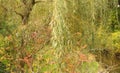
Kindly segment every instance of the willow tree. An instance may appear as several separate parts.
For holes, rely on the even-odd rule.
[[[113,61],[110,60],[115,58],[114,54],[116,53],[112,53],[114,50],[115,48],[111,45],[113,45],[113,41],[110,39],[107,38],[111,35],[111,29],[109,28],[115,29],[113,28],[117,25],[115,24],[119,24],[117,8],[117,0],[112,0],[114,1],[108,0],[88,0],[82,1],[84,0],[78,0],[79,2],[77,3],[79,3],[77,11],[78,13],[76,14],[80,15],[81,19],[79,22],[81,22],[80,25],[80,26],[84,27],[82,28],[84,32],[83,35],[83,37],[81,37],[85,40],[81,41],[88,45],[87,50],[87,51],[94,52],[97,56],[98,54],[99,62],[101,62],[105,65],[103,66],[109,65],[113,65],[118,63],[117,60],[115,64],[115,60]],[[111,50],[113,51],[111,52],[110,52],[107,50]],[[111,26],[112,24],[112,28]]]
[[[53,4],[54,5],[53,16],[53,21],[51,25],[52,29],[52,37],[51,41],[52,39],[52,44],[55,49],[56,47],[56,54],[55,52],[56,58],[55,56],[56,60],[57,63],[57,61],[60,63],[57,64],[58,68],[57,70],[60,72],[61,72],[61,65],[60,65],[62,61],[62,57],[64,54],[66,50],[71,48],[71,39],[70,38],[71,36],[69,31],[70,31],[67,25],[69,24],[66,22],[66,14],[68,11],[67,5],[65,0],[55,0]]]
[[[112,43],[108,43],[106,40],[109,35],[108,33],[109,31],[110,24],[112,23],[111,19],[112,17],[113,9],[118,9],[116,8],[117,4],[117,0],[112,1],[108,0],[73,0],[69,1],[63,0],[54,0],[54,5],[53,3],[54,8],[53,13],[53,21],[51,25],[52,29],[52,42],[53,46],[56,50],[56,58],[58,62],[59,60],[59,64],[62,64],[62,60],[61,62],[62,57],[66,52],[67,51],[74,46],[76,46],[76,43],[80,41],[80,45],[82,45],[86,44],[88,46],[87,52],[88,50],[93,52],[95,50],[102,50],[105,48],[107,48],[112,47]],[[80,35],[73,36],[73,34],[77,34],[80,33]],[[62,65],[58,65],[60,69],[60,67]],[[80,46],[79,49],[80,51]],[[72,36],[73,38],[71,38]],[[74,38],[74,40],[72,39]],[[117,15],[117,12],[116,13]]]

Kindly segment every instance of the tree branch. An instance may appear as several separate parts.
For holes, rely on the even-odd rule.
[[[18,11],[13,11],[18,15],[23,19],[23,15],[22,14],[17,12]]]
[[[8,10],[4,5],[0,5],[5,11],[9,11]]]
[[[46,1],[35,1],[35,5],[37,3],[44,2]]]
[[[50,1],[35,1],[35,4],[43,2],[54,2],[52,0]]]
[[[35,0],[32,0],[32,4],[34,5],[35,4]]]
[[[21,0],[21,1],[25,6],[27,2],[26,0]]]

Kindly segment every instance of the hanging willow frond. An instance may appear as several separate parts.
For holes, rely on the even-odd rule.
[[[61,71],[61,65],[59,65],[63,62],[61,61],[62,57],[68,49],[71,49],[71,38],[69,37],[71,37],[69,28],[68,27],[68,22],[65,20],[67,19],[66,15],[68,11],[67,4],[65,0],[55,0],[53,4],[54,5],[53,16],[53,23],[51,24],[52,32],[52,39],[51,39],[53,47],[56,49],[55,55],[56,53],[56,60],[58,63],[58,71],[62,72]]]
[[[54,20],[52,25],[51,23],[52,31],[52,37],[53,35],[52,40],[53,44],[54,48],[55,48],[62,51],[63,50],[68,46],[70,39],[70,31],[67,25],[69,24],[66,22],[67,17],[66,19],[67,9],[67,5],[65,0],[55,0],[54,4],[53,17]]]
[[[56,60],[60,63],[58,64],[62,64],[62,62],[61,60],[63,55],[67,53],[65,52],[72,48],[71,52],[74,49],[71,47],[75,46],[74,50],[75,48],[76,50],[76,43],[82,39],[82,43],[81,41],[80,46],[82,45],[86,45],[89,47],[86,47],[90,50],[97,48],[100,48],[98,47],[103,45],[101,44],[106,41],[103,39],[102,41],[99,37],[98,39],[98,35],[102,36],[102,35],[107,33],[108,31],[108,26],[110,21],[109,21],[111,14],[111,13],[115,7],[116,1],[116,0],[112,1],[114,2],[109,2],[111,0],[54,0],[53,7],[54,5],[53,16],[53,22],[51,23],[52,33],[52,38],[51,40],[52,44],[56,51],[55,53],[56,55]],[[75,33],[82,33],[79,35],[74,36],[73,34],[77,34]],[[114,4],[113,5],[112,9],[110,3]],[[82,49],[79,46],[78,50]],[[102,31],[100,34],[97,32]],[[98,44],[101,43],[100,45]],[[99,30],[100,29],[102,30]]]

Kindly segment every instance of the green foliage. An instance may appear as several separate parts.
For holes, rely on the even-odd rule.
[[[0,62],[0,73],[7,73],[6,69],[6,65],[4,63]]]
[[[119,31],[117,32],[112,33],[111,37],[109,38],[112,38],[113,44],[113,46],[115,50],[115,52],[120,52],[120,32]]]
[[[99,72],[99,67],[101,63],[111,65],[118,63],[117,61],[115,62],[107,61],[113,59],[114,59],[115,54],[116,52],[120,52],[120,45],[119,18],[119,8],[116,7],[117,1],[118,0],[109,1],[111,0],[52,0],[46,0],[42,2],[39,2],[39,0],[35,0],[39,3],[36,3],[33,7],[29,6],[28,6],[30,1],[25,0],[0,0],[0,62],[1,60],[0,67],[0,73],[5,73],[3,72],[8,71],[16,73],[34,73],[32,72],[39,73],[91,73],[95,73]],[[27,19],[27,23],[24,25],[21,23],[25,20],[22,18],[25,14],[29,14]],[[94,53],[96,57],[93,58],[89,53]],[[27,1],[27,5],[26,6],[24,2],[23,1]],[[106,51],[102,52],[104,51],[102,50],[109,50],[112,52]],[[99,58],[98,62],[97,63],[96,59]],[[107,55],[110,59],[106,58]],[[108,52],[110,53],[105,53]],[[92,62],[91,60],[92,57]],[[103,67],[104,69],[104,64]]]
[[[96,62],[85,62],[81,65],[80,69],[81,73],[97,73],[99,69],[97,68],[99,68],[99,64]]]

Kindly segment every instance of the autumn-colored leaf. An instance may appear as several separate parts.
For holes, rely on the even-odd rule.
[[[32,38],[36,38],[37,34],[37,32],[33,32],[31,35]]]
[[[83,49],[84,49],[88,46],[86,45],[85,45],[80,48]]]
[[[12,40],[12,36],[10,35],[8,36],[7,37],[8,40]]]
[[[85,54],[81,53],[80,55],[79,53],[80,59],[80,61],[84,61],[87,62],[88,60],[88,58]]]

